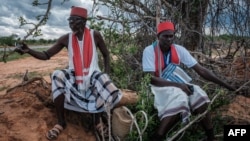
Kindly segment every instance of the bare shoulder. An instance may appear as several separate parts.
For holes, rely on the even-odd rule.
[[[60,39],[57,40],[57,44],[59,44],[66,47],[68,46],[69,37],[69,33],[68,33],[66,34],[65,34],[58,38]]]
[[[102,34],[98,31],[96,30],[92,30],[94,31],[94,35],[100,35]]]
[[[100,32],[96,30],[94,30],[94,37],[96,42],[100,42],[98,41],[102,40],[102,36]]]

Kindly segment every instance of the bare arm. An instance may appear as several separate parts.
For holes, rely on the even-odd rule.
[[[197,73],[205,79],[209,81],[211,81],[219,85],[223,86],[228,89],[230,90],[234,90],[232,91],[236,90],[235,88],[231,86],[227,83],[220,79],[213,73],[204,67],[202,66],[198,63],[192,67]]]
[[[100,32],[96,31],[94,31],[94,37],[96,45],[100,50],[102,54],[104,62],[104,71],[107,73],[111,72],[110,71],[110,63],[109,52],[103,39],[102,34],[101,36]]]
[[[168,81],[162,78],[158,77],[157,78],[154,74],[154,72],[150,72],[151,76],[151,82],[150,82],[151,84],[159,87],[170,86],[177,87],[183,90],[187,95],[191,95],[192,93],[192,92],[189,88],[187,84],[181,83],[179,83]]]
[[[21,48],[17,48],[16,51],[22,54],[25,53],[27,53],[36,58],[42,60],[49,60],[50,58],[51,57],[58,53],[63,47],[67,47],[68,38],[68,34],[66,34],[59,38],[55,44],[47,50],[45,51],[37,51],[30,48],[29,48],[27,44],[23,43],[22,44]]]

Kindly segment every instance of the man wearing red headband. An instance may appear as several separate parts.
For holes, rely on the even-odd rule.
[[[87,11],[85,8],[77,7],[72,7],[68,21],[72,32],[66,34],[60,37],[54,45],[47,50],[42,52],[36,51],[30,48],[24,43],[23,43],[21,48],[17,48],[16,51],[22,54],[27,53],[40,60],[48,60],[55,55],[65,47],[68,49],[69,64],[67,69],[59,70],[54,71],[51,77],[52,81],[52,94],[57,114],[58,122],[52,129],[47,132],[46,137],[50,140],[55,140],[62,130],[66,128],[66,122],[64,116],[64,108],[78,112],[97,113],[105,112],[105,107],[107,106],[111,108],[118,104],[122,97],[121,91],[113,84],[108,75],[110,67],[109,52],[100,33],[86,27],[87,17]],[[99,48],[102,54],[104,63],[104,73],[99,70],[97,48]],[[98,129],[104,128],[99,124],[97,124]]]
[[[212,72],[200,65],[195,59],[188,51],[187,49],[182,46],[173,43],[174,38],[175,34],[175,28],[172,22],[167,21],[160,23],[157,27],[157,36],[158,40],[151,45],[145,48],[143,52],[143,56],[142,61],[143,71],[151,74],[151,90],[154,95],[154,105],[158,112],[158,115],[160,119],[160,124],[153,136],[151,141],[162,141],[166,138],[166,134],[170,131],[177,122],[181,120],[185,124],[189,123],[190,114],[200,114],[206,111],[208,106],[210,102],[208,95],[197,85],[191,83],[192,78],[183,70],[178,65],[183,64],[197,72],[201,76],[205,79],[213,82],[225,87],[230,90],[234,90],[236,89],[225,82],[216,77]],[[208,112],[206,115],[200,122],[206,133],[207,137],[207,141],[213,141],[214,137],[213,128],[210,116]]]

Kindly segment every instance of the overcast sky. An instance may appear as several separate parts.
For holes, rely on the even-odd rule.
[[[29,21],[37,22],[36,17],[37,15],[45,13],[47,5],[40,7],[36,7],[32,6],[32,4],[33,0],[0,0],[1,5],[0,6],[0,37],[3,36],[9,36],[13,34],[17,34],[21,39],[26,35],[26,31],[31,28],[30,26],[20,27],[19,26],[20,24],[18,19],[21,15],[22,16]],[[43,35],[38,37],[38,38],[49,39],[56,39],[60,37],[62,35],[67,33],[71,31],[68,25],[67,17],[68,19],[70,12],[71,5],[72,6],[80,6],[86,8],[90,11],[92,7],[92,0],[71,0],[66,2],[62,4],[60,3],[64,0],[53,0],[52,4],[51,13],[48,21],[46,25],[41,28],[42,29],[42,33]],[[43,2],[47,2],[47,0],[38,0],[42,3]]]

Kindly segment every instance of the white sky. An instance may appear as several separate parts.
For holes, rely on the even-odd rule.
[[[33,7],[32,4],[33,0],[0,0],[1,5],[0,6],[0,37],[5,36],[9,36],[13,34],[17,34],[21,39],[26,35],[26,31],[31,28],[31,26],[27,26],[19,27],[20,23],[18,19],[21,16],[25,17],[26,20],[29,21],[37,22],[36,17],[37,15],[44,14],[46,10],[46,6],[40,7]],[[51,14],[48,21],[47,20],[47,24],[41,27],[43,35],[38,37],[39,40],[39,38],[48,39],[57,39],[64,34],[65,34],[71,31],[68,25],[68,23],[67,19],[69,16],[71,6],[77,6],[87,8],[89,12],[92,8],[93,0],[74,0],[66,1],[65,3],[61,4],[63,0],[53,0],[52,4],[51,13]],[[47,2],[47,0],[39,0],[39,2],[44,3],[42,2]]]

